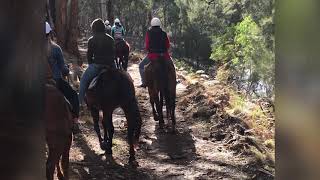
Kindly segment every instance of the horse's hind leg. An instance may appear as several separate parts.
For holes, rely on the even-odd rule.
[[[155,107],[155,96],[151,89],[147,90],[149,91],[150,101],[150,102],[152,109],[154,120],[157,121],[159,120]]]
[[[175,132],[176,130],[176,124],[175,109],[175,104],[173,104],[170,109],[171,113],[170,111],[172,123],[172,131]]]
[[[114,132],[114,128],[112,120],[112,111],[108,110],[104,110],[103,113],[104,118],[103,121],[103,125],[105,133],[104,139],[105,141],[107,140],[106,154],[108,155],[112,155],[112,141]]]
[[[63,171],[64,176],[64,180],[68,180],[69,178],[69,154],[72,141],[72,135],[70,135],[66,141],[66,142],[62,156],[62,160],[61,163]]]
[[[156,106],[159,117],[159,125],[160,129],[162,129],[164,125],[163,112],[163,96],[160,92],[160,97],[157,96],[155,99]]]
[[[125,53],[125,54],[123,58],[123,67],[125,71],[127,71],[129,56],[129,52]]]
[[[61,171],[60,163],[58,159],[58,162],[56,163],[57,175],[57,176],[59,180],[63,180],[64,177],[62,172]]]
[[[122,54],[119,58],[119,62],[120,68],[118,69],[124,69],[124,65],[123,58]]]
[[[103,144],[103,137],[102,139],[99,123],[99,110],[95,108],[91,108],[91,115],[93,119],[94,125],[94,129],[98,137],[100,145],[100,148],[103,150],[105,150],[105,148]]]
[[[138,164],[135,157],[135,153],[134,144],[137,143],[135,140],[138,141],[139,136],[140,134],[141,124],[138,124],[140,122],[137,122],[136,118],[140,118],[137,116],[140,116],[138,107],[130,106],[128,105],[121,108],[124,110],[125,116],[127,120],[128,124],[128,129],[127,127],[128,132],[127,139],[128,137],[129,151],[129,165],[138,166]],[[137,124],[135,124],[136,122]]]
[[[46,174],[47,180],[53,180],[54,172],[56,166],[59,161],[61,154],[62,154],[60,149],[59,146],[59,144],[57,148],[53,148],[48,145],[49,147],[49,151],[48,158],[46,164]]]

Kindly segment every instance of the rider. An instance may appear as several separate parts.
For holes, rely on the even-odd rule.
[[[70,103],[72,106],[72,113],[74,122],[73,131],[76,134],[79,130],[78,124],[79,112],[79,102],[78,97],[76,91],[72,89],[72,88],[63,78],[63,76],[65,76],[69,74],[69,70],[67,66],[65,64],[63,54],[61,49],[60,46],[55,43],[51,38],[52,29],[49,23],[47,21],[46,23],[46,35],[48,46],[47,53],[48,51],[48,57],[47,55],[49,65],[52,72],[53,79],[55,80],[57,88],[59,89]]]
[[[113,38],[109,35],[105,33],[105,25],[102,19],[99,18],[94,20],[91,25],[92,33],[93,31],[93,36],[89,38],[88,43],[87,59],[88,61],[89,66],[88,67],[84,73],[80,81],[80,85],[79,100],[82,106],[85,94],[85,93],[90,83],[93,79],[93,78],[97,76],[103,67],[108,66],[113,68],[115,67],[114,60],[114,53],[115,51],[114,46],[114,42]]]
[[[106,29],[106,33],[110,35],[111,35],[111,28],[112,28],[109,21],[107,20],[103,23],[105,23]]]
[[[125,31],[119,19],[117,17],[114,22],[114,25],[111,30],[111,35],[115,40],[116,43],[120,42],[118,41],[122,41],[124,40],[125,32]]]
[[[163,31],[161,27],[161,23],[160,19],[155,17],[151,21],[151,28],[147,31],[145,39],[145,47],[148,53],[146,57],[140,62],[139,66],[139,70],[141,78],[142,83],[139,87],[146,87],[146,84],[144,75],[144,71],[145,71],[144,67],[150,63],[150,60],[154,60],[158,58],[160,54],[163,54],[165,59],[171,61],[171,58],[169,54],[168,50],[170,47],[170,42],[166,32]]]

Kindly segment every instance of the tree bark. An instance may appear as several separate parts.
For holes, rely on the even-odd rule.
[[[79,58],[80,56],[80,55],[78,47],[79,28],[78,18],[79,14],[78,15],[79,11],[78,0],[71,0],[70,13],[69,15],[70,19],[69,23],[67,36],[66,41],[67,48],[66,48],[68,52],[72,53],[74,55]]]
[[[105,22],[105,18],[107,17],[107,11],[106,0],[101,0],[100,3],[101,7],[100,5],[101,11],[101,17]]]
[[[110,24],[113,24],[114,22],[114,15],[113,8],[114,10],[113,5],[113,0],[108,0],[107,7],[108,21],[109,19]]]
[[[0,65],[0,100],[1,98],[0,111],[1,123],[0,130],[1,134],[0,139],[1,148],[0,149],[0,169],[2,170],[0,174],[0,179],[45,179],[45,144],[43,116],[43,96],[45,73],[44,73],[46,57],[45,41],[45,1],[41,0],[9,0],[5,1],[0,1],[0,51],[1,56]]]
[[[57,11],[56,16],[56,20],[55,27],[56,25],[55,31],[57,36],[58,42],[58,43],[62,48],[66,48],[67,46],[66,40],[67,34],[67,0],[57,0],[56,3],[56,9]]]

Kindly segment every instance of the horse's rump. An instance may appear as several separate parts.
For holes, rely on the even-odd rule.
[[[71,131],[72,125],[72,117],[71,112],[65,99],[63,95],[55,86],[50,84],[46,84],[45,106],[45,112],[46,128],[46,132],[49,133],[49,132],[63,134],[70,134],[73,132]]]
[[[130,46],[127,41],[123,40],[119,41],[115,43],[116,54],[119,55],[125,55],[125,54],[130,52]]]
[[[145,68],[145,77],[147,86],[156,88],[160,91],[164,91],[174,87],[168,87],[173,85],[172,81],[173,82],[176,82],[175,69],[175,68],[172,61],[166,59],[162,56],[156,60],[152,60]]]
[[[133,81],[130,75],[124,71],[117,69],[106,67],[100,74],[99,72],[99,76],[95,78],[95,86],[86,92],[87,100],[88,105],[92,105],[101,107],[107,101],[109,105],[113,105],[115,106],[131,96],[135,96],[135,92],[134,88]]]

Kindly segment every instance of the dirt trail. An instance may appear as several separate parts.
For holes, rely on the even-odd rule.
[[[203,136],[204,126],[203,122],[199,122],[183,116],[183,110],[178,106],[176,110],[177,124],[178,134],[165,133],[157,131],[159,125],[153,120],[147,89],[137,87],[140,83],[140,78],[138,70],[138,64],[130,64],[128,70],[134,81],[136,87],[136,92],[143,121],[143,126],[140,145],[137,154],[137,160],[140,166],[135,170],[127,166],[128,156],[128,147],[126,141],[126,130],[124,126],[125,116],[119,108],[113,113],[113,119],[115,126],[115,134],[113,150],[113,154],[114,162],[106,160],[102,150],[100,149],[97,137],[93,129],[93,124],[88,112],[82,112],[81,121],[80,120],[82,133],[75,136],[70,155],[70,167],[71,179],[95,179],[99,180],[110,179],[206,179],[261,179],[248,170],[248,164],[252,159],[249,157],[238,155],[226,148],[225,144],[221,141],[214,142],[208,139]],[[180,82],[177,87],[177,98],[178,104],[185,96],[187,83],[182,79],[178,79]],[[179,75],[178,78],[183,76]]]

